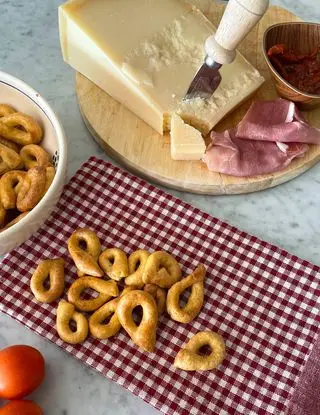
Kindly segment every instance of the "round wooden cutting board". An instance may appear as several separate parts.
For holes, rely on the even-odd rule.
[[[81,112],[86,125],[93,136],[106,153],[136,174],[168,187],[191,192],[205,194],[237,194],[257,191],[275,186],[290,180],[301,174],[314,165],[320,160],[320,146],[310,146],[310,150],[303,158],[295,160],[289,167],[276,173],[246,178],[241,178],[210,172],[202,161],[173,161],[170,156],[170,139],[168,135],[162,136],[157,133],[143,121],[112,98],[84,76],[77,74],[76,79],[76,89]],[[260,23],[247,37],[242,43],[239,50],[260,72],[266,79],[265,83],[254,96],[255,99],[274,99],[277,94],[262,53],[262,40],[264,32],[270,25],[288,21],[299,21],[297,17],[279,7],[271,7]],[[229,115],[214,128],[218,131],[223,131],[236,125],[242,119],[253,99],[249,99]],[[217,26],[225,6],[217,4],[210,8],[206,13],[209,19]],[[312,125],[320,127],[320,108],[304,114]]]

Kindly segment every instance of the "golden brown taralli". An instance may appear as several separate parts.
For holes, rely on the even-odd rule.
[[[104,274],[103,270],[99,267],[98,263],[98,259],[101,251],[101,246],[100,241],[97,235],[91,229],[87,228],[79,228],[68,238],[68,250],[81,276],[88,275],[98,277],[102,277]],[[86,245],[82,248],[81,244]]]
[[[161,288],[154,284],[146,284],[144,287],[144,291],[145,291],[151,294],[154,298],[157,304],[157,305],[159,316],[163,314],[165,312],[166,308],[166,297],[167,295],[165,289]]]
[[[118,248],[110,248],[112,249],[107,249],[103,251],[99,257],[99,265],[108,276],[112,279],[118,281],[128,276],[129,271],[128,270],[128,261],[125,252]]]
[[[18,193],[17,198],[16,204],[17,208],[20,212],[25,212],[30,210],[34,208],[38,203],[41,199],[44,193],[46,182],[46,172],[44,168],[40,167],[30,168],[25,176],[21,186]]]
[[[7,139],[16,143],[24,146],[30,144],[37,144],[41,141],[43,136],[43,132],[41,127],[38,122],[28,115],[17,112],[4,116],[0,118],[0,135]]]
[[[199,265],[192,274],[173,285],[169,290],[167,296],[167,311],[173,320],[183,323],[187,323],[193,320],[199,313],[203,305],[204,297],[204,279],[206,271],[204,265]],[[191,293],[185,306],[181,307],[179,303],[180,299],[180,295],[189,287],[191,287]]]
[[[22,166],[22,161],[20,155],[17,153],[12,149],[0,143],[0,175],[12,170],[16,169]]]
[[[16,208],[17,195],[22,187],[23,181],[27,173],[23,171],[17,170],[11,170],[3,175],[0,180],[0,198],[2,202],[3,206],[6,210]]]
[[[15,151],[15,152],[19,154],[21,146],[20,146],[17,144],[0,136],[0,144],[1,144]]]
[[[174,362],[174,366],[181,369],[189,371],[203,371],[215,369],[223,360],[225,356],[225,345],[222,337],[217,333],[209,331],[202,331],[204,332],[199,332],[190,339],[187,343],[178,353]],[[212,352],[208,355],[203,355],[199,354],[200,349],[205,346],[209,346]]]
[[[46,183],[45,187],[44,194],[48,191],[49,188],[52,183],[55,176],[55,168],[53,166],[49,166],[47,167],[46,168]]]
[[[77,278],[70,287],[68,293],[68,301],[73,304],[74,304],[77,309],[83,311],[92,311],[96,310],[113,297],[117,297],[119,294],[117,283],[114,281],[106,281],[102,279],[88,276]],[[81,296],[85,290],[89,288],[100,293],[97,297],[90,299],[82,299]]]
[[[116,309],[118,305],[121,296],[122,296],[129,292],[134,290],[136,288],[129,286],[123,289],[120,296],[110,301],[103,305],[90,316],[89,321],[89,327],[91,334],[95,337],[99,339],[105,339],[110,337],[116,334],[120,330],[121,326],[119,319],[116,313]],[[105,319],[109,318],[112,315],[108,323],[103,323]]]
[[[181,276],[181,271],[180,267],[178,263],[174,257],[168,253],[163,251],[156,251],[149,256],[146,263],[142,278],[145,284],[155,284],[162,288],[169,288],[175,283],[180,280]]]
[[[148,251],[140,249],[134,252],[129,256],[128,260],[129,276],[125,280],[126,285],[135,286],[138,288],[142,288],[144,284],[142,277],[147,260],[150,255]]]
[[[37,167],[43,167],[45,168],[51,165],[50,158],[49,154],[40,146],[35,144],[28,144],[30,145],[25,145],[20,151],[20,156],[23,162],[26,169],[29,170],[30,168]]]
[[[2,117],[18,112],[12,106],[5,104],[0,104],[0,122]]]
[[[103,305],[90,316],[89,321],[89,326],[90,332],[94,337],[102,340],[114,336],[120,330],[121,326],[120,322],[116,313],[116,311],[120,298],[120,296],[108,302]],[[104,324],[104,320],[111,316],[112,315],[108,323]]]
[[[39,302],[46,303],[50,303],[54,301],[60,297],[63,293],[65,285],[64,272],[64,260],[60,258],[56,258],[54,259],[49,259],[41,261],[32,275],[30,283],[31,289],[35,297]],[[45,288],[44,283],[47,278],[49,278],[50,284],[49,289]]]
[[[116,310],[117,315],[122,326],[130,336],[134,343],[146,351],[152,352],[154,350],[156,341],[156,333],[158,318],[158,312],[156,303],[152,295],[144,291],[139,290],[135,290],[125,294],[120,300]],[[133,310],[136,306],[141,306],[143,311],[142,319],[138,327],[134,321],[132,314]]]
[[[87,318],[82,314],[75,311],[74,305],[62,300],[59,304],[57,309],[56,326],[58,334],[61,339],[67,343],[72,344],[76,344],[81,343],[86,340],[89,330]],[[74,331],[71,329],[70,324],[73,320],[76,326],[76,330]]]

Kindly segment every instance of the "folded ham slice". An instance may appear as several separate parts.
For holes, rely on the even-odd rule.
[[[273,101],[258,101],[254,102],[236,129],[235,135],[239,138],[244,138],[252,140],[257,140],[288,142],[296,142],[314,144],[320,145],[320,130],[309,125],[304,118],[293,102],[280,98]]]
[[[307,143],[320,144],[320,130],[308,125],[294,103],[283,99],[279,99],[272,101],[258,101],[253,103],[246,115],[236,128],[223,133],[211,132],[212,141],[205,153],[204,160],[210,170],[236,176],[251,176],[279,171],[289,165],[294,158],[303,156],[308,149]]]
[[[307,150],[309,145],[297,143],[292,143],[288,144],[285,152],[281,149],[273,142],[240,139],[235,136],[235,130],[230,130],[223,133],[211,133],[212,142],[208,147],[204,159],[209,169],[218,172],[235,176],[251,176],[273,172],[280,170],[288,166],[295,157],[302,156]]]

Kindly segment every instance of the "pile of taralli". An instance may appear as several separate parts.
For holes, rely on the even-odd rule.
[[[53,180],[55,174],[55,170],[51,163],[49,154],[39,145],[43,137],[43,131],[38,122],[28,115],[18,112],[11,106],[4,104],[0,104],[0,232],[5,230],[18,222],[30,212],[38,203],[47,191]]]
[[[72,344],[84,342],[90,332],[96,338],[103,340],[115,335],[123,327],[135,344],[144,350],[150,352],[154,351],[156,340],[156,333],[159,316],[166,311],[175,322],[188,323],[197,317],[202,307],[204,299],[204,279],[206,271],[204,265],[199,265],[190,276],[182,278],[180,266],[173,256],[163,250],[151,253],[145,250],[137,250],[128,257],[120,248],[113,248],[102,251],[99,237],[90,228],[79,228],[68,239],[68,250],[77,268],[78,277],[69,288],[67,295],[68,301],[60,300],[57,309],[56,326],[58,334],[63,341]],[[216,368],[225,357],[225,347],[223,339],[219,334],[208,331],[196,333],[178,353],[174,361],[174,366],[186,370],[208,370]],[[64,271],[64,259],[57,258],[42,260],[31,277],[31,290],[38,301],[48,303],[55,301],[63,295],[65,286]],[[192,290],[185,306],[180,306],[180,295],[189,288]],[[96,297],[87,299],[82,296],[88,288],[98,293]],[[137,322],[136,307],[142,308],[141,322]],[[120,292],[118,285],[119,280],[124,280],[124,286]],[[209,346],[210,354],[202,353],[204,346]],[[83,312],[92,313],[88,318]],[[102,279],[106,274],[110,280]],[[49,289],[45,284],[49,278]]]

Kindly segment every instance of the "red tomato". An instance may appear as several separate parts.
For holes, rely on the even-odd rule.
[[[31,401],[25,400],[26,401],[20,400],[22,401],[16,400],[18,401],[12,401],[4,406],[0,408],[0,415],[43,415],[43,412],[39,406],[35,403]]]
[[[0,351],[0,398],[11,400],[12,399],[20,399],[32,392],[40,385],[44,377],[45,371],[45,364],[44,359],[40,352],[32,347],[21,345],[17,345],[8,347]]]

